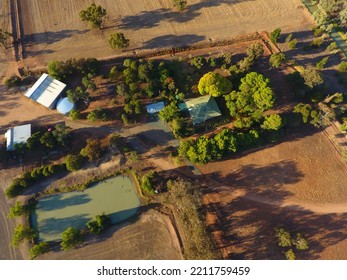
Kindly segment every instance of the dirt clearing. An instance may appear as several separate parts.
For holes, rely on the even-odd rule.
[[[182,259],[179,241],[170,219],[165,215],[154,210],[151,210],[141,215],[138,221],[121,227],[114,227],[100,237],[98,242],[87,245],[81,248],[65,252],[49,253],[42,256],[41,259],[61,259],[65,260],[72,259],[109,260],[116,259],[133,260],[137,259],[141,260],[152,259],[165,260],[178,259]]]
[[[342,159],[323,132],[311,132],[306,135],[292,140],[288,139],[284,142],[271,147],[252,152],[239,158],[208,164],[199,168],[206,177],[207,181],[205,200],[209,212],[208,219],[218,244],[226,258],[237,259],[274,259],[285,258],[278,247],[274,234],[274,227],[283,227],[292,232],[300,232],[309,238],[310,246],[309,251],[298,256],[298,258],[313,259],[323,258],[332,259],[347,259],[347,228],[347,184],[344,179],[347,175],[346,164]]]
[[[191,0],[185,12],[181,13],[174,9],[170,0],[153,1],[147,0],[120,0],[114,1],[108,0],[96,1],[107,10],[107,17],[102,30],[90,30],[89,26],[80,20],[78,13],[93,1],[83,0],[34,0],[30,1],[20,0],[21,16],[24,33],[24,53],[26,57],[25,64],[32,68],[41,66],[54,59],[63,60],[73,57],[91,57],[104,58],[118,54],[109,48],[107,41],[110,34],[116,32],[123,32],[130,40],[130,49],[139,52],[146,49],[168,48],[176,46],[199,43],[206,43],[225,39],[242,34],[266,30],[272,30],[279,27],[283,30],[298,31],[312,24],[311,18],[305,12],[300,0],[259,0],[247,1],[225,0]]]

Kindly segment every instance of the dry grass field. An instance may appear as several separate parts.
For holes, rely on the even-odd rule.
[[[63,60],[73,57],[94,57],[103,58],[113,56],[118,53],[109,48],[107,41],[110,34],[116,32],[123,32],[130,40],[129,50],[141,51],[147,49],[168,48],[176,46],[222,40],[238,35],[257,31],[270,30],[280,27],[284,30],[298,31],[312,24],[311,20],[304,10],[300,0],[191,0],[186,10],[182,14],[173,8],[171,0],[161,0],[157,1],[145,0],[115,0],[102,0],[95,2],[106,8],[108,14],[102,31],[91,30],[87,23],[81,22],[78,13],[93,1],[89,0],[34,0],[30,1],[19,0],[21,12],[21,21],[24,34],[24,52],[26,57],[25,64],[31,68],[46,65],[48,61],[55,59]]]
[[[40,259],[58,259],[67,260],[72,259],[109,260],[115,259],[134,260],[143,260],[154,259],[161,260],[182,259],[179,241],[175,231],[169,218],[165,215],[153,210],[149,211],[141,215],[139,219],[135,222],[121,227],[113,227],[107,232],[100,237],[96,243],[91,242],[83,247],[73,250],[65,252],[50,252],[40,257]]]
[[[283,227],[293,233],[300,232],[306,236],[310,243],[310,249],[297,257],[308,259],[347,259],[347,205],[347,184],[344,179],[347,175],[346,163],[341,158],[322,131],[278,144],[268,148],[255,151],[241,157],[208,164],[199,168],[207,180],[205,202],[209,211],[208,220],[212,228],[218,244],[226,258],[237,259],[275,259],[284,258],[279,249],[274,233],[274,227]]]

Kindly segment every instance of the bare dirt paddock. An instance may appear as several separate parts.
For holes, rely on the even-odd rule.
[[[171,0],[101,0],[95,2],[106,8],[108,14],[102,31],[91,30],[88,24],[81,22],[78,12],[94,1],[82,0],[18,0],[21,13],[20,17],[23,31],[25,61],[25,65],[32,67],[44,65],[49,61],[55,59],[63,60],[73,57],[93,57],[102,58],[113,56],[118,53],[109,48],[107,40],[110,34],[116,32],[123,32],[130,40],[130,49],[139,52],[146,49],[169,48],[173,46],[212,42],[218,40],[224,40],[237,35],[266,30],[272,30],[279,27],[287,31],[298,31],[312,24],[311,20],[304,10],[300,0],[196,0],[188,1],[187,9],[182,14],[173,8]]]
[[[211,226],[218,244],[225,258],[236,259],[279,259],[284,258],[275,236],[274,227],[282,227],[294,234],[300,232],[308,238],[310,245],[309,251],[296,255],[300,259],[347,259],[347,184],[345,179],[347,175],[346,165],[323,132],[312,132],[295,139],[288,139],[284,142],[271,147],[252,152],[239,158],[230,159],[226,161],[212,163],[199,168],[207,179],[205,201],[208,211],[208,221]]]
[[[140,219],[133,223],[119,228],[108,233],[103,234],[108,236],[101,236],[97,243],[86,245],[81,248],[65,252],[52,252],[41,256],[41,259],[64,259],[62,260],[73,259],[110,260],[114,259],[137,260],[157,259],[161,260],[182,259],[180,245],[177,236],[170,220],[167,216],[153,210],[151,210],[141,215]]]

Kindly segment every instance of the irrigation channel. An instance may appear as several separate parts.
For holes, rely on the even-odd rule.
[[[39,200],[36,207],[31,216],[32,227],[37,231],[39,241],[56,241],[61,239],[61,235],[68,227],[81,228],[86,227],[86,223],[93,219],[96,215],[105,214],[110,217],[112,223],[117,223],[126,219],[134,215],[137,211],[141,203],[136,193],[133,183],[129,177],[123,176],[116,176],[95,184],[82,192],[76,191],[68,193],[58,194],[45,197]]]

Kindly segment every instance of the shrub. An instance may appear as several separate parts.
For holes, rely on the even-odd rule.
[[[30,255],[31,259],[35,259],[36,257],[45,253],[49,251],[49,246],[47,242],[40,242],[40,243],[33,245],[31,249],[30,250]]]
[[[10,208],[8,216],[10,218],[14,218],[18,216],[22,216],[23,214],[27,212],[27,208],[24,204],[23,206],[19,201],[17,201],[14,206]]]
[[[102,233],[109,225],[110,227],[111,222],[110,218],[107,215],[103,214],[101,215],[97,215],[94,219],[87,223],[87,227],[90,232],[95,234],[98,235]]]
[[[88,158],[90,162],[91,161],[95,161],[97,160],[101,157],[102,153],[102,150],[100,141],[97,139],[90,138],[88,139],[87,140],[86,145],[82,150],[81,148],[80,155],[81,155]]]
[[[288,260],[296,260],[296,256],[293,250],[292,249],[288,249],[290,250],[286,251],[285,255],[287,259]]]
[[[74,120],[81,119],[81,115],[80,111],[76,109],[72,109],[69,114],[69,115],[73,121]]]
[[[338,67],[339,70],[343,72],[347,72],[347,61],[344,61],[340,63]]]
[[[298,41],[296,40],[298,39],[294,39],[288,43],[289,50],[290,49],[295,49]]]
[[[76,171],[80,169],[82,165],[82,159],[79,155],[75,155],[69,154],[64,159],[64,161],[66,165],[66,169],[71,172]]]
[[[22,80],[21,79],[21,78],[16,75],[11,76],[9,79],[8,78],[5,82],[5,85],[9,87],[19,86],[20,85]]]
[[[81,234],[80,230],[75,228],[70,227],[62,233],[61,249],[65,251],[70,249],[75,248],[75,247],[83,242],[82,234]]]
[[[281,30],[282,29],[278,28],[276,29],[270,33],[270,38],[271,42],[276,43],[277,43],[277,42],[281,35]]]
[[[153,183],[154,178],[158,175],[157,174],[155,171],[150,171],[142,177],[141,182],[141,188],[146,192],[152,194],[154,194],[154,190]]]
[[[11,243],[14,247],[18,247],[20,243],[24,241],[25,240],[33,240],[35,237],[35,231],[31,228],[27,226],[23,225],[18,225],[15,229],[13,235],[12,241]]]

